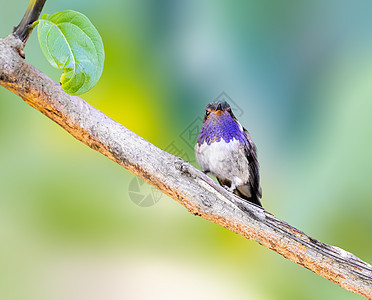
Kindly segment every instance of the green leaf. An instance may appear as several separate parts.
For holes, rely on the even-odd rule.
[[[38,22],[38,37],[41,48],[45,56],[51,65],[64,71],[60,79],[63,90],[69,94],[76,95],[84,93],[91,89],[97,82],[102,74],[104,61],[104,50],[102,40],[97,30],[86,16],[76,11],[68,10],[49,15],[44,14]]]

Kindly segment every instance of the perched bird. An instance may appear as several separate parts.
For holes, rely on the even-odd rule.
[[[257,205],[262,206],[260,199],[262,195],[259,180],[259,166],[256,153],[256,147],[246,129],[243,128],[234,115],[229,104],[225,101],[218,100],[207,105],[204,119],[198,139],[194,149],[197,161],[205,174],[209,173],[215,176],[219,183],[242,198],[247,200]]]

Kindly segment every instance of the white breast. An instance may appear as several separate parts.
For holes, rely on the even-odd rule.
[[[244,153],[243,147],[238,140],[234,139],[227,144],[222,138],[220,142],[214,142],[209,145],[206,142],[201,145],[196,144],[195,149],[195,153],[197,161],[203,171],[208,171],[220,179],[227,179],[231,181],[233,186],[238,186],[247,182],[249,177],[248,165],[248,161]]]

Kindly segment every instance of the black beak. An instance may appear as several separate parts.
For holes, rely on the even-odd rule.
[[[219,103],[216,109],[216,111],[222,111],[221,103]]]

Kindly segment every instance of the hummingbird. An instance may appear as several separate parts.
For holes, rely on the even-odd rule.
[[[242,198],[255,204],[262,207],[260,200],[262,194],[259,179],[259,166],[256,147],[251,138],[247,130],[242,126],[234,115],[229,104],[225,101],[218,100],[208,104],[206,108],[204,119],[197,142],[194,149],[197,162],[204,173],[214,175],[220,184],[230,191]]]

